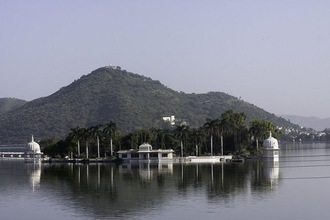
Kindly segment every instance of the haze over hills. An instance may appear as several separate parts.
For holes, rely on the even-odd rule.
[[[324,118],[324,119],[317,117],[308,117],[293,115],[282,115],[280,116],[288,120],[295,124],[298,124],[307,128],[311,128],[317,131],[322,131],[327,128],[330,128],[330,118]]]
[[[259,118],[271,121],[277,125],[286,127],[293,126],[288,121],[242,100],[222,92],[211,92],[204,94],[189,94],[175,91],[163,85],[158,81],[114,67],[102,67],[82,77],[51,95],[28,102],[18,108],[14,108],[0,115],[0,144],[9,143],[25,143],[30,140],[32,134],[38,139],[48,138],[53,136],[61,138],[68,134],[71,128],[78,126],[87,127],[112,121],[116,123],[119,130],[129,132],[138,129],[165,126],[162,117],[174,115],[178,123],[185,121],[191,127],[201,127],[208,118],[212,119],[219,118],[224,111],[231,109],[236,112],[245,112],[248,118]]]

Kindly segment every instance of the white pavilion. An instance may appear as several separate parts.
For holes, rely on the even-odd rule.
[[[36,141],[35,143],[34,138],[32,135],[32,139],[31,142],[28,143],[26,154],[26,157],[40,157],[42,154],[40,147],[40,146]]]
[[[279,147],[278,140],[272,137],[271,131],[270,134],[268,138],[263,141],[263,158],[277,160],[279,159],[279,152],[280,148]]]
[[[144,143],[140,145],[138,150],[132,150],[134,149],[126,150],[121,150],[117,152],[118,158],[131,161],[133,160],[146,161],[152,160],[157,161],[171,161],[173,158],[174,150],[170,149],[159,149],[153,150],[151,145],[147,143]]]

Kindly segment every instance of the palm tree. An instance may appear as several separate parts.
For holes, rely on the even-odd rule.
[[[89,142],[91,138],[91,130],[90,128],[86,129],[88,128],[83,128],[82,131],[82,138],[85,142],[86,160],[87,159],[89,158]]]
[[[165,148],[165,133],[163,129],[153,128],[151,128],[150,131],[152,134],[154,138],[155,146],[159,146],[157,147],[163,149]]]
[[[108,138],[109,136],[110,142],[110,156],[113,156],[113,138],[115,137],[117,128],[116,124],[113,122],[111,121],[107,124],[105,124],[105,128],[104,128],[103,132]]]
[[[71,130],[71,131],[69,135],[69,137],[73,138],[76,142],[77,140],[77,155],[79,159],[80,155],[80,140],[82,137],[83,133],[83,129],[78,126],[69,130]]]
[[[201,154],[199,146],[203,143],[204,136],[202,130],[202,128],[198,128],[200,129],[193,129],[191,133],[191,136],[195,145],[196,156],[200,155]]]
[[[245,123],[246,117],[245,113],[236,113],[232,111],[234,110],[229,110],[221,114],[221,126],[225,133],[233,138],[233,145],[235,150],[239,150],[240,151],[243,143],[246,138],[247,140],[247,127]]]
[[[140,129],[134,132],[134,133],[136,137],[138,144],[139,145],[143,143],[149,142],[148,143],[153,139],[153,135],[151,131],[146,129]]]
[[[259,139],[262,138],[266,138],[269,131],[270,132],[274,132],[275,128],[273,124],[270,122],[265,120],[259,119],[253,119],[252,121],[251,119],[249,131],[250,134],[254,139],[256,143],[256,148],[258,151],[259,145]]]
[[[176,136],[180,138],[180,143],[181,157],[183,157],[184,156],[183,151],[184,145],[184,141],[185,143],[189,132],[189,126],[187,124],[183,124],[181,125],[176,127],[175,132]]]
[[[214,135],[216,136],[219,132],[219,130],[220,120],[218,119],[213,120],[209,119],[207,119],[206,122],[203,127],[208,135],[210,135],[211,154],[212,157],[213,155],[213,139]]]
[[[102,134],[102,126],[104,125],[98,125],[90,127],[90,129],[92,137],[96,137],[97,141],[97,158],[100,158],[100,137]]]

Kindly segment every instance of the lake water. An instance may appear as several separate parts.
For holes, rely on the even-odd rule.
[[[330,219],[330,144],[289,144],[281,146],[280,162],[262,161],[253,161],[242,163],[210,164],[151,164],[129,165],[96,164],[86,165],[54,164],[30,164],[15,160],[0,160],[0,219],[7,219],[106,219],[226,219]]]

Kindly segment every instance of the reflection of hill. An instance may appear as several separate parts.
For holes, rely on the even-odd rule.
[[[144,210],[156,209],[163,205],[171,202],[175,197],[184,195],[189,196],[192,194],[205,197],[210,201],[227,203],[226,202],[234,199],[238,195],[253,193],[268,193],[275,189],[274,187],[278,182],[279,169],[270,167],[262,162],[252,162],[254,163],[234,164],[181,164],[159,165],[150,164],[120,165],[119,167],[112,165],[54,165],[44,168],[41,177],[41,187],[52,188],[51,192],[55,190],[64,193],[63,198],[60,196],[64,201],[74,201],[74,206],[78,212],[84,210],[93,217],[100,217],[109,216],[119,218],[124,217],[128,214],[140,213]]]

